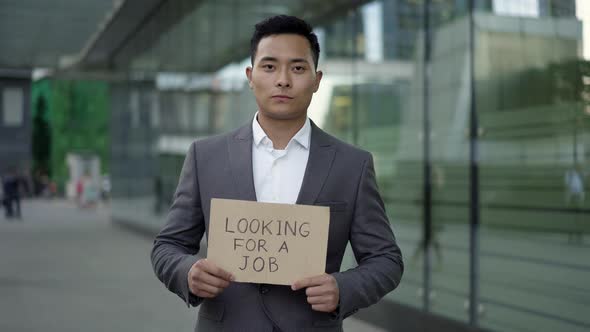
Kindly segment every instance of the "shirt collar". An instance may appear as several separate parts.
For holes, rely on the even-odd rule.
[[[300,144],[304,149],[309,149],[311,134],[311,126],[309,117],[306,117],[306,120],[303,126],[292,138],[287,146],[287,149],[293,140]],[[262,128],[257,120],[258,112],[257,112],[254,117],[252,126],[254,143],[258,147],[262,141],[266,138],[270,141],[267,135]]]
[[[259,146],[262,140],[267,136],[263,129],[261,127],[257,120],[258,112],[257,112],[254,117],[252,125],[253,135],[254,142],[256,146]]]

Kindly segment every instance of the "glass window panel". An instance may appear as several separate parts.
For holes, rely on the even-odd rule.
[[[538,1],[539,14],[532,18],[499,11],[485,15],[485,24],[478,25],[476,31],[476,103],[479,119],[480,149],[481,249],[479,253],[480,265],[481,326],[495,330],[542,331],[584,331],[590,329],[590,318],[587,314],[590,291],[586,281],[590,278],[590,249],[587,240],[590,205],[586,193],[590,163],[588,156],[588,144],[590,137],[590,115],[586,112],[589,64],[581,55],[583,25],[589,22],[575,18],[575,1],[546,1]],[[515,10],[530,10],[531,0],[509,1]],[[559,21],[550,17],[559,16]]]
[[[470,111],[469,102],[471,86],[469,60],[469,18],[464,7],[451,1],[432,2],[429,19],[432,27],[430,45],[431,50],[429,90],[428,99],[431,131],[428,137],[420,137],[429,140],[431,160],[430,180],[432,196],[431,214],[432,218],[430,253],[430,283],[430,310],[435,313],[459,321],[468,322],[468,311],[470,279],[470,250],[469,245],[470,223],[469,217],[470,207],[470,187],[469,127]],[[423,49],[418,56],[423,57]]]
[[[178,120],[177,125],[180,130],[184,132],[189,131],[191,122],[190,119],[192,104],[191,96],[187,93],[183,92],[177,92],[175,96],[177,100],[178,114]]]
[[[24,115],[23,111],[24,105],[23,91],[21,88],[12,87],[8,88],[4,88],[2,92],[2,97],[3,125],[6,126],[21,126],[23,123],[23,119]]]
[[[413,39],[419,34],[421,6],[410,1],[371,1],[350,14],[321,27],[324,53],[320,66],[325,73],[320,89],[314,97],[317,107],[310,107],[310,116],[331,134],[370,151],[373,155],[378,184],[390,220],[406,262],[403,282],[396,291],[386,296],[385,301],[395,301],[419,308],[422,306],[421,292],[422,282],[422,259],[409,260],[412,254],[420,244],[422,231],[422,143],[418,140],[422,125],[421,119],[422,107],[422,77],[415,73],[419,68],[418,60],[414,58],[416,43]],[[356,265],[350,247],[344,258],[343,269]],[[327,94],[328,112],[323,112],[319,102],[323,99],[323,94]],[[405,24],[405,30],[400,27]]]
[[[208,92],[202,92],[194,95],[195,100],[194,109],[194,129],[199,132],[206,132],[209,128],[209,122],[210,104],[209,100],[210,100]]]
[[[151,95],[150,108],[150,116],[151,124],[152,128],[159,128],[160,126],[160,103],[159,96],[157,92],[153,92]]]

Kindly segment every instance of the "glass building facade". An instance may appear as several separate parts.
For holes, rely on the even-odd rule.
[[[325,75],[309,109],[309,117],[325,131],[373,153],[380,190],[393,228],[404,255],[406,267],[401,285],[378,304],[382,316],[369,318],[387,330],[395,328],[396,312],[393,308],[403,308],[463,325],[497,331],[586,331],[590,329],[590,239],[590,197],[585,193],[590,183],[590,64],[583,56],[583,21],[577,18],[575,0],[392,0],[341,2],[261,0],[257,1],[217,0],[189,6],[190,1],[180,1],[173,7],[162,6],[160,15],[179,18],[159,35],[149,26],[122,49],[113,66],[130,74],[127,80],[111,84],[111,103],[113,219],[140,227],[161,227],[173,195],[186,150],[193,140],[226,132],[251,120],[257,107],[246,81],[245,68],[249,63],[248,44],[255,22],[274,14],[291,14],[310,20],[319,37],[322,50],[319,67]],[[355,265],[352,253],[347,252],[343,269]]]

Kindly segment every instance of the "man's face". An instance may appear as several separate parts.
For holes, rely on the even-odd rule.
[[[294,34],[279,34],[265,37],[259,41],[253,66],[246,69],[249,84],[255,96],[260,112],[264,116],[278,120],[291,120],[305,117],[313,94],[317,90],[323,73],[315,71],[310,43],[305,37]]]

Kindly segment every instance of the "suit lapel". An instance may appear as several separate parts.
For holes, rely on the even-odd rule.
[[[298,204],[313,205],[328,175],[331,168],[335,153],[329,136],[315,125],[312,120],[311,125],[312,126],[310,145],[310,152],[300,191],[296,203]],[[252,143],[253,139],[251,122],[235,131],[235,134],[229,137],[228,148],[230,166],[239,195],[238,199],[256,201],[256,195],[253,178],[252,151]]]
[[[317,198],[330,171],[336,150],[332,146],[331,141],[329,136],[315,125],[312,120],[311,125],[312,126],[310,145],[310,151],[308,161],[300,191],[297,200],[297,204],[313,205]]]
[[[237,188],[239,196],[237,199],[253,201],[257,201],[253,178],[252,151],[252,124],[250,123],[236,130],[234,135],[230,136],[228,142],[228,149],[230,166]]]

